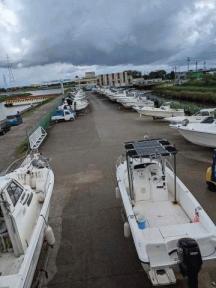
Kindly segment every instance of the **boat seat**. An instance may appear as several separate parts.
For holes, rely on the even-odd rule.
[[[151,267],[156,268],[156,267],[174,265],[174,258],[169,256],[169,252],[176,249],[178,240],[182,238],[187,237],[192,238],[196,240],[199,246],[203,258],[210,259],[215,258],[216,251],[215,248],[215,244],[212,240],[212,235],[206,231],[201,223],[185,223],[187,224],[171,225],[157,228],[158,232],[158,237],[153,237],[156,233],[155,228],[144,229],[142,233],[144,242],[146,243],[146,251],[150,261]]]
[[[146,200],[149,200],[150,198],[150,191],[149,174],[147,170],[147,173],[143,171],[145,169],[137,169],[133,175],[134,179],[133,178],[134,198],[135,202]]]

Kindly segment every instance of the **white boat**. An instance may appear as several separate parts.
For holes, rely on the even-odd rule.
[[[133,101],[126,103],[122,103],[123,106],[127,108],[131,108],[137,111],[138,112],[139,110],[144,108],[145,107],[154,107],[154,102],[150,100],[139,100],[137,99],[136,101],[132,102]]]
[[[117,162],[116,171],[117,182],[116,195],[121,197],[125,214],[124,233],[127,238],[131,232],[139,260],[143,268],[147,273],[153,285],[166,285],[176,283],[175,270],[178,264],[185,272],[189,282],[191,281],[196,285],[197,277],[203,261],[211,260],[216,258],[216,230],[215,225],[188,189],[176,175],[176,169],[171,169],[170,161],[172,157],[176,164],[176,149],[166,139],[151,139],[149,140],[133,141],[125,143],[125,157],[121,157]]]
[[[137,102],[137,104],[131,107],[140,114],[141,114],[142,110],[146,108],[144,107],[154,107],[154,102],[150,100],[143,100],[145,101],[141,101]]]
[[[177,129],[178,129],[179,132],[185,139],[194,144],[207,147],[216,148],[216,119],[213,117],[208,117],[199,123],[189,123],[185,125],[178,125]]]
[[[107,93],[107,97],[111,100],[113,101],[120,102],[121,99],[125,99],[126,97],[130,97],[130,95],[129,95],[127,90],[111,90],[109,91],[111,92]]]
[[[89,103],[87,99],[74,99],[74,100],[71,106],[72,110],[79,112],[80,111],[84,110],[88,107]]]
[[[66,97],[62,106],[68,109],[68,105],[69,107],[69,108],[77,112],[84,110],[88,107],[89,103],[89,102],[86,97],[86,95],[84,91],[81,89],[74,93],[69,93],[67,97]]]
[[[161,119],[169,117],[182,116],[184,116],[184,110],[182,109],[177,109],[171,108],[169,103],[163,105],[158,108],[150,107],[144,107],[138,112],[142,115],[147,116],[152,116],[154,120],[155,119]]]
[[[30,288],[44,239],[45,234],[49,239],[48,243],[54,237],[47,223],[49,214],[50,202],[53,190],[54,180],[54,175],[46,159],[38,153],[28,156],[19,168],[4,176],[0,177],[0,197],[1,195],[0,210],[1,215],[0,222],[0,250],[1,254],[0,261],[0,288]]]
[[[198,123],[202,121],[208,117],[210,116],[214,117],[216,110],[216,108],[205,108],[207,109],[202,109],[198,111],[198,112],[193,115],[189,116],[179,116],[166,118],[163,120],[165,120],[171,123],[171,125],[182,124],[186,121],[186,122],[191,123]]]

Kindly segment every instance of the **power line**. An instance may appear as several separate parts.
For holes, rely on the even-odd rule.
[[[16,82],[15,81],[12,69],[12,62],[11,64],[8,54],[6,57],[6,61],[7,65],[8,73],[9,82],[10,86],[14,86],[12,85]]]

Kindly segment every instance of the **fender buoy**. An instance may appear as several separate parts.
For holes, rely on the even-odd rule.
[[[45,238],[48,244],[52,247],[54,246],[55,242],[55,238],[52,228],[48,225],[45,230]]]
[[[118,187],[117,186],[115,190],[116,198],[117,199],[121,198],[120,197],[120,192]]]
[[[38,202],[42,204],[42,202],[43,204],[45,200],[45,196],[43,192],[39,192],[41,193],[38,193]]]
[[[126,222],[124,224],[124,236],[125,238],[129,238],[131,233],[129,224],[130,223]]]

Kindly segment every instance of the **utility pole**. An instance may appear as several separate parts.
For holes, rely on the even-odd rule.
[[[190,69],[190,57],[187,57],[187,61],[188,73]]]
[[[196,59],[195,64],[195,70],[197,73],[198,65],[198,61]]]
[[[174,82],[176,85],[176,76],[177,68],[178,67],[174,66]]]
[[[206,71],[206,61],[204,59],[203,66],[203,70]]]
[[[62,79],[60,82],[61,86],[61,91],[63,98],[64,96],[64,87]]]

